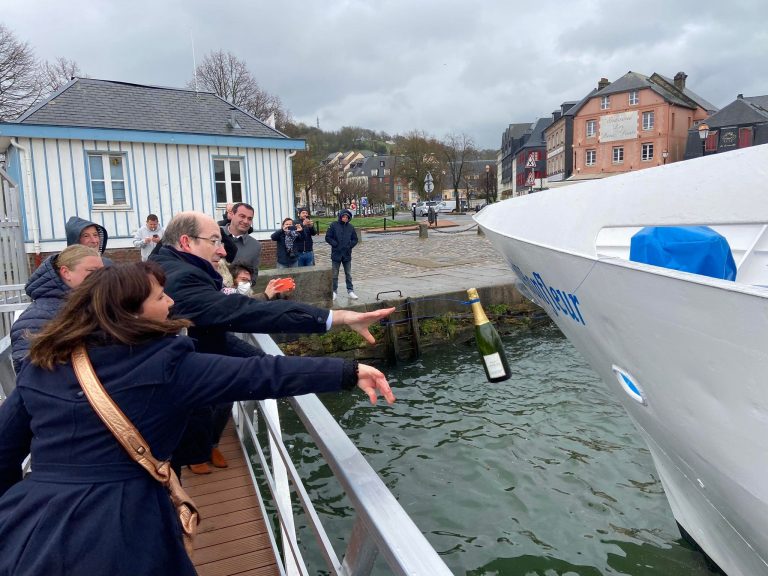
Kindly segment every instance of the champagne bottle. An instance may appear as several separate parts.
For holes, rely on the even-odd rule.
[[[487,317],[480,302],[477,290],[472,288],[467,290],[474,317],[476,343],[480,354],[488,381],[492,383],[500,382],[510,378],[511,374],[500,337],[494,326]]]

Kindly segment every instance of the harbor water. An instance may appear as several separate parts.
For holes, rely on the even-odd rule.
[[[539,328],[521,329],[502,337],[514,376],[501,384],[488,384],[472,343],[447,345],[426,354],[417,362],[386,371],[399,401],[392,407],[371,407],[362,395],[322,397],[325,404],[455,574],[484,575],[596,576],[601,575],[663,576],[704,576],[712,574],[701,555],[681,540],[649,453],[622,407],[555,326],[549,324]],[[284,413],[285,440],[330,535],[349,533],[353,511],[313,444],[289,410]],[[310,566],[325,566],[319,553],[309,544],[304,555]],[[387,574],[387,567],[378,559],[375,574]],[[300,534],[304,543],[313,541],[305,526]],[[344,553],[344,542],[334,542],[339,556]]]

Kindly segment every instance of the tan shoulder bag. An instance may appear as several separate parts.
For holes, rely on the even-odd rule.
[[[199,513],[191,498],[182,487],[175,472],[168,461],[161,462],[154,458],[146,441],[105,390],[94,370],[84,346],[79,346],[72,352],[72,362],[75,373],[85,394],[96,413],[132,458],[146,470],[154,478],[167,488],[172,502],[178,514],[182,529],[185,549],[191,558],[193,551],[193,541],[199,522]]]

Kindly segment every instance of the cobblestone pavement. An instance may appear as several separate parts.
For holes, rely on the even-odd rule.
[[[395,276],[411,276],[447,267],[497,264],[501,263],[501,258],[485,237],[478,234],[477,227],[469,222],[457,226],[429,230],[427,239],[419,238],[419,231],[378,233],[372,232],[363,232],[363,239],[353,251],[353,279],[358,280],[366,280],[380,277]],[[330,266],[330,246],[324,240],[324,234],[320,233],[315,243],[315,253],[316,263],[321,266]]]

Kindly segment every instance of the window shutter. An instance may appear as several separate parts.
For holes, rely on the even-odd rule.
[[[740,148],[752,146],[753,138],[753,131],[752,127],[747,127],[745,128],[739,128],[739,138],[738,147]]]
[[[717,151],[718,131],[710,131],[706,139],[705,146],[705,151]]]

